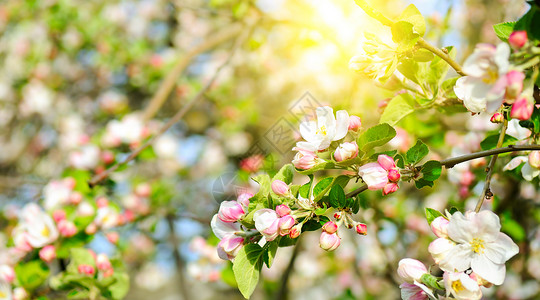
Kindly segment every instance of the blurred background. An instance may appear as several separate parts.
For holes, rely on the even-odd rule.
[[[96,234],[88,247],[124,259],[132,285],[126,299],[243,299],[236,288],[230,264],[218,258],[215,249],[217,241],[208,226],[221,201],[235,197],[241,191],[257,191],[257,185],[248,179],[258,172],[273,172],[292,158],[291,148],[298,136],[295,130],[309,107],[328,105],[361,117],[364,128],[377,124],[386,99],[395,95],[347,68],[350,59],[363,47],[365,32],[375,33],[381,40],[390,39],[390,31],[368,17],[352,0],[207,0],[90,0],[7,0],[0,3],[0,204],[3,210],[0,226],[8,226],[23,204],[53,196],[46,188],[52,180],[67,176],[87,179],[129,154],[146,137],[154,133],[202,89],[203,93],[186,115],[132,163],[117,172],[103,186],[110,200],[124,207],[142,210],[140,219],[112,231]],[[451,204],[464,208],[476,185],[451,180],[421,191],[405,185],[399,193],[382,199],[379,193],[365,193],[360,218],[368,224],[368,237],[344,236],[341,248],[329,254],[319,249],[317,233],[303,237],[297,248],[280,248],[273,269],[265,269],[254,299],[399,299],[395,269],[400,258],[408,256],[431,262],[426,247],[433,238],[423,217],[422,206],[443,209]],[[429,23],[426,39],[439,47],[453,45],[458,48],[457,61],[463,61],[478,42],[497,43],[491,25],[520,17],[528,7],[524,1],[496,0],[387,0],[370,2],[389,17],[397,16],[410,2],[416,5]],[[420,137],[442,158],[456,152],[447,145],[477,145],[491,128],[484,118],[467,121],[469,114],[442,115],[434,109],[412,114],[398,124],[402,129],[393,145],[403,150]],[[503,287],[491,290],[487,297],[506,299],[537,299],[540,275],[538,269],[539,259],[525,265],[520,260]],[[514,239],[530,235],[526,226],[510,218],[506,227]],[[526,187],[514,192],[533,199],[539,196],[534,188]],[[119,240],[111,244],[110,232],[118,233]]]

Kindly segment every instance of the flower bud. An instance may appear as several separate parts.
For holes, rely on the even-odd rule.
[[[109,242],[116,245],[118,242],[119,238],[119,234],[116,232],[110,232],[106,234],[106,237]]]
[[[246,209],[248,208],[250,202],[249,199],[253,197],[253,194],[249,193],[243,193],[239,195],[236,201],[239,203]]]
[[[510,71],[506,74],[507,85],[506,88],[506,99],[515,99],[521,94],[523,87],[523,82],[525,78],[525,74],[522,72],[514,70]]]
[[[3,264],[5,265],[0,265],[0,281],[4,281],[8,283],[12,283],[14,281],[15,277],[15,272],[13,268],[11,266],[7,265]]]
[[[85,229],[85,233],[89,235],[93,235],[94,234],[97,232],[97,225],[94,223],[92,223],[88,225]]]
[[[328,233],[331,234],[335,233],[338,229],[338,227],[336,223],[332,221],[327,221],[322,227],[322,229],[323,231]]]
[[[387,183],[383,189],[382,193],[383,195],[387,195],[393,193],[398,190],[399,186],[395,183]]]
[[[512,48],[516,49],[520,49],[521,48],[525,45],[528,40],[527,32],[523,30],[519,31],[515,31],[511,33],[508,39],[508,41]]]
[[[494,123],[502,123],[504,120],[504,115],[498,112],[494,114],[493,115],[490,119],[491,122]]]
[[[357,223],[355,227],[356,232],[361,235],[367,235],[367,225],[362,223]]]
[[[356,132],[360,130],[361,126],[361,121],[360,117],[354,115],[350,115],[352,116],[349,116],[349,123],[348,130]]]
[[[14,288],[12,296],[13,300],[25,300],[29,298],[29,296],[25,289],[21,287]]]
[[[241,204],[240,204],[236,201],[225,201],[221,203],[220,208],[218,212],[218,218],[223,221],[226,222],[235,222],[237,221],[244,216],[245,212],[244,209]]]
[[[390,169],[392,170],[388,171],[388,177],[389,181],[394,182],[398,182],[401,176],[399,170],[395,169]]]
[[[272,241],[279,235],[278,230],[279,222],[279,218],[277,214],[274,210],[268,209],[260,209],[254,213],[253,219],[254,219],[256,229],[265,237],[267,241]]]
[[[280,218],[278,223],[279,233],[282,236],[288,235],[292,227],[293,227],[295,223],[295,219],[291,215],[287,215],[285,216]]]
[[[217,249],[218,255],[221,259],[228,260],[234,259],[243,246],[244,238],[233,236],[228,236],[222,239],[219,243]]]
[[[276,195],[281,196],[286,196],[290,194],[289,187],[286,183],[280,180],[274,180],[271,185],[272,190]]]
[[[528,155],[529,163],[533,168],[540,169],[540,151],[533,151]]]
[[[99,254],[96,258],[96,266],[98,270],[102,271],[106,271],[112,268],[112,265],[107,255],[103,254]]]
[[[100,197],[96,199],[96,204],[98,208],[100,208],[107,207],[108,205],[108,199],[104,197]]]
[[[283,217],[290,214],[291,212],[291,210],[288,205],[284,204],[283,204],[276,206],[276,211],[279,216],[282,217]]]
[[[337,162],[339,162],[352,159],[357,157],[358,153],[358,145],[354,142],[345,142],[340,144],[334,153],[334,157]]]
[[[298,237],[300,235],[302,227],[302,224],[298,224],[294,226],[293,226],[289,232],[289,237],[293,239]]]
[[[389,171],[396,168],[396,165],[394,161],[391,157],[387,155],[382,154],[378,156],[378,160],[377,161],[381,166],[383,168],[387,171]]]
[[[115,158],[114,153],[110,151],[103,151],[101,155],[101,157],[104,163],[106,164],[110,164],[114,162]]]
[[[313,152],[308,150],[301,149],[296,147],[292,149],[298,151],[298,152],[295,156],[292,162],[294,166],[298,169],[307,170],[313,168],[317,163],[318,156]]]
[[[44,262],[49,263],[56,258],[56,252],[55,247],[51,245],[48,245],[44,247],[39,251],[39,256]]]
[[[94,207],[92,205],[85,201],[80,203],[77,208],[76,215],[82,217],[86,217],[94,215],[95,211]]]
[[[146,183],[142,183],[142,184],[137,185],[135,189],[135,194],[140,197],[146,198],[150,196],[151,194],[151,188],[150,184]]]
[[[78,266],[78,272],[81,274],[85,275],[89,275],[93,276],[95,272],[95,270],[93,266],[85,264],[82,264]]]
[[[72,192],[70,196],[69,195],[69,200],[71,204],[75,205],[79,204],[82,200],[83,197],[81,193],[77,192]]]
[[[340,237],[335,233],[330,234],[324,231],[321,233],[320,240],[320,247],[324,250],[328,251],[332,251],[339,247],[340,243]]]
[[[58,230],[61,236],[66,237],[70,237],[76,234],[77,233],[77,229],[74,223],[70,221],[66,220],[61,220],[58,224]]]
[[[53,212],[52,216],[55,222],[57,223],[61,221],[66,219],[66,212],[63,210],[57,210]]]
[[[430,225],[433,232],[437,237],[442,238],[447,238],[448,236],[448,230],[449,220],[441,216],[439,216],[432,221],[431,225]]]
[[[415,259],[407,258],[400,260],[397,273],[405,282],[412,283],[415,281],[419,281],[423,274],[425,274],[428,272],[427,269],[423,263]]]
[[[512,107],[510,115],[513,119],[514,118],[521,120],[527,120],[531,118],[534,108],[534,104],[525,97],[522,97],[515,101]]]
[[[76,184],[76,180],[72,177],[67,177],[63,179],[63,183],[70,189],[72,189],[74,188]]]

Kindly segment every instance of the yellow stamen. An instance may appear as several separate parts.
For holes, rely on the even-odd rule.
[[[484,247],[484,242],[482,239],[474,238],[472,242],[471,243],[472,250],[477,253],[484,253],[485,245]]]
[[[498,79],[498,71],[496,67],[490,67],[487,71],[487,75],[482,78],[482,81],[487,84],[494,84]]]
[[[4,292],[0,291],[0,298],[3,298],[1,299],[6,298],[7,298],[7,296]]]
[[[460,280],[458,280],[451,283],[453,284],[451,286],[454,291],[459,292],[463,291],[465,289]]]
[[[41,232],[42,236],[47,237],[51,236],[50,235],[50,230],[46,227],[44,227]]]
[[[324,125],[318,129],[316,133],[318,134],[320,133],[324,135],[327,135],[327,130],[325,126]]]

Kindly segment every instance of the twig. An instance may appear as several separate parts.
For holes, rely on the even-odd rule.
[[[191,99],[153,136],[142,145],[135,150],[123,160],[112,166],[103,172],[96,175],[88,182],[89,186],[92,187],[104,180],[113,172],[119,168],[119,167],[128,163],[138,156],[141,152],[151,145],[154,141],[176,123],[182,119],[182,118],[191,108],[211,87],[221,71],[231,60],[239,44],[238,39],[227,59],[222,65],[220,65],[213,76],[203,88]]]
[[[292,273],[294,268],[294,264],[297,258],[302,246],[301,244],[301,240],[299,239],[294,247],[293,252],[289,261],[289,263],[281,279],[281,282],[280,287],[276,294],[274,298],[277,300],[288,299],[288,281]]]
[[[498,157],[498,154],[493,155],[487,168],[486,167],[487,176],[486,174],[485,184],[479,200],[476,205],[475,212],[479,212],[485,199],[491,196],[490,185],[494,167]],[[502,127],[500,133],[499,138],[497,144],[497,148],[502,146],[508,125],[508,120],[505,119]]]
[[[458,74],[462,76],[466,76],[466,75],[463,71],[460,65],[447,54],[440,49],[432,45],[427,42],[422,38],[419,38],[419,39],[416,44],[438,56],[449,64]]]
[[[161,84],[143,113],[143,120],[150,120],[158,111],[163,104],[174,87],[177,79],[194,58],[200,54],[207,51],[220,44],[238,35],[242,29],[242,25],[238,24],[235,24],[230,27],[224,29],[205,39],[205,41],[181,57],[174,66],[172,70],[168,74]]]
[[[173,256],[175,261],[180,283],[180,288],[182,295],[182,299],[191,299],[189,293],[186,283],[184,275],[185,264],[180,254],[178,246],[178,239],[174,225],[174,215],[168,215],[166,218],[170,233],[170,241],[172,248],[173,252]]]

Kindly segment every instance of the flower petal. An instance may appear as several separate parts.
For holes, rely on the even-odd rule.
[[[448,234],[451,239],[456,242],[461,243],[469,243],[473,240],[473,236],[475,232],[473,232],[475,228],[471,221],[464,216],[461,212],[455,212],[451,217],[448,228]]]
[[[349,121],[349,115],[346,110],[341,110],[336,112],[336,115],[337,119],[335,136],[333,137],[333,141],[339,140],[345,137],[348,131]]]
[[[504,263],[519,252],[519,247],[514,243],[510,237],[503,233],[499,233],[497,240],[491,243],[486,244],[486,249],[485,253],[488,258],[495,263],[502,264]]]
[[[449,272],[455,272],[453,271],[461,272],[467,270],[471,266],[471,262],[474,256],[474,253],[468,244],[459,244],[450,249],[444,258],[439,264],[442,269]]]
[[[506,268],[504,264],[497,264],[488,259],[486,255],[476,255],[471,262],[471,267],[474,272],[484,279],[496,285],[499,285],[503,283],[505,276]]]
[[[533,168],[528,162],[522,167],[521,171],[523,178],[528,181],[532,181],[533,178],[538,176],[540,174],[540,170]]]
[[[494,213],[488,210],[484,210],[474,215],[471,220],[477,230],[478,234],[478,238],[482,239],[485,242],[490,242],[494,241],[498,238],[500,231],[501,226],[499,217]]]

